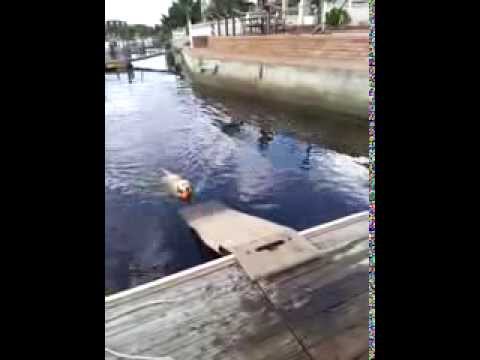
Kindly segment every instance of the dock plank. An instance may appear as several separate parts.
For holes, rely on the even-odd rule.
[[[255,282],[250,279],[233,255],[228,256],[106,298],[105,303],[105,336],[106,346],[123,353],[148,356],[169,356],[174,359],[229,360],[313,360],[351,360],[368,359],[368,213],[362,213],[310,229],[299,233],[319,249],[320,258]],[[116,358],[106,353],[105,359]]]
[[[242,269],[234,262],[222,270],[167,288],[160,292],[155,292],[131,302],[106,307],[106,320],[105,335],[108,346],[118,351],[133,354],[153,356],[170,356],[174,359],[277,359],[281,360],[294,359],[309,359],[301,347],[264,296],[256,284],[252,283]],[[131,312],[142,303],[164,299],[176,300]]]
[[[220,203],[212,201],[183,209],[180,211],[181,215],[192,229],[194,229],[202,240],[211,248],[215,251],[222,253],[222,249],[232,253],[233,247],[248,243],[254,240],[271,236],[276,234],[280,234],[292,232],[293,230],[285,226],[281,225],[231,209]]]
[[[368,218],[364,217],[342,227],[326,231],[322,230],[310,234],[310,241],[324,251],[323,256],[317,260],[259,281],[260,285],[292,330],[315,359],[352,359],[362,356],[368,348]],[[323,355],[325,351],[330,355]]]

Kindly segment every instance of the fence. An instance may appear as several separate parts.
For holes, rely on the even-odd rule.
[[[191,29],[192,31],[192,36],[237,36],[246,34],[244,26],[241,21],[242,18],[234,17],[230,18],[226,18],[218,19],[215,21],[211,21],[192,25]]]
[[[223,18],[203,23],[195,24],[191,26],[191,35],[195,37],[198,36],[233,36],[269,34],[278,33],[284,31],[285,23],[283,20],[278,17],[267,14],[261,14],[257,15],[239,17]]]
[[[318,17],[317,10],[309,7],[304,8],[303,16],[299,16],[298,7],[291,7],[286,10],[286,15],[284,19],[277,13],[257,12],[249,13],[245,16],[238,17],[222,18],[215,20],[191,25],[191,37],[222,36],[259,35],[274,34],[284,32],[289,25],[300,25],[309,26],[318,24]],[[364,25],[368,24],[369,18],[369,9],[367,0],[348,0],[347,4],[344,0],[337,0],[332,3],[325,3],[327,13],[331,8],[344,6],[344,9],[347,10],[351,17],[351,21],[350,25]],[[182,47],[190,40],[186,33],[185,28],[174,30],[172,40],[173,46]]]

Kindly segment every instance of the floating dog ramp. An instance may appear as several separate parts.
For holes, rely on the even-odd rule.
[[[252,280],[257,280],[286,270],[319,257],[319,250],[293,229],[253,216],[231,209],[218,202],[210,202],[189,207],[181,210],[181,215],[191,228],[195,230],[203,242],[215,251],[221,253],[225,250],[234,254],[240,264]]]

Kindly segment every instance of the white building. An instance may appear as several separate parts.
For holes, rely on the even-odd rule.
[[[312,4],[312,0],[251,0],[252,6],[262,9],[267,4],[273,4],[280,10],[288,25],[314,25],[318,24],[318,16],[316,6]],[[368,0],[335,0],[333,1],[325,2],[326,10],[327,12],[334,7],[340,8],[341,7],[347,11],[351,17],[351,21],[350,25],[354,26],[363,25],[368,25],[369,19],[369,9]],[[201,7],[202,17],[212,0],[201,0]]]

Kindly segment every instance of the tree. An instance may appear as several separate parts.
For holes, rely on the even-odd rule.
[[[200,2],[197,0],[178,0],[174,1],[168,10],[168,16],[162,15],[162,24],[166,26],[171,30],[180,27],[185,27],[189,21],[195,23],[201,20],[201,13]]]
[[[130,40],[134,40],[136,36],[136,33],[135,28],[131,27],[128,27],[127,39]]]
[[[162,15],[161,23],[165,30],[171,31],[176,28],[186,27],[189,22],[193,24],[201,21],[202,19],[200,0],[175,0],[168,10],[168,15]],[[240,12],[244,12],[248,11],[250,4],[248,0],[212,0],[206,11],[206,15],[210,18],[226,17],[230,17]],[[188,34],[188,26],[187,28],[187,36]]]
[[[243,13],[249,10],[250,4],[249,0],[212,0],[208,8],[206,10],[205,15],[206,19],[231,17],[239,13],[239,12]]]

